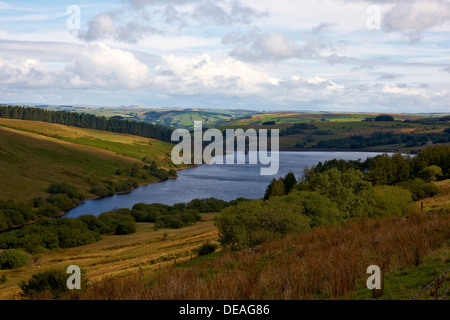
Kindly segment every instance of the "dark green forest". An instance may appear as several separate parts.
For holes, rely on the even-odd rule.
[[[319,148],[342,149],[356,149],[379,146],[382,145],[393,145],[404,144],[405,147],[413,147],[426,145],[430,141],[435,144],[440,143],[446,143],[450,141],[450,133],[447,129],[440,133],[418,133],[398,134],[391,132],[375,132],[368,136],[356,135],[344,138],[322,141],[319,142],[312,147]]]
[[[0,106],[0,118],[39,121],[65,125],[83,128],[94,129],[112,132],[128,134],[161,140],[170,142],[171,136],[173,129],[164,126],[151,124],[146,122],[113,118],[100,117],[93,115],[64,111],[52,111],[41,108],[13,106]]]

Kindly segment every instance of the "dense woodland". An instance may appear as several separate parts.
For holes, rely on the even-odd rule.
[[[93,129],[134,135],[166,141],[170,141],[172,132],[171,128],[139,121],[133,121],[116,118],[99,117],[94,115],[64,111],[52,111],[41,108],[13,106],[0,106],[0,118],[39,121],[59,124],[83,128]]]
[[[348,137],[318,142],[314,147],[320,148],[341,149],[356,149],[379,146],[386,145],[396,145],[403,144],[406,148],[426,145],[430,141],[435,144],[440,143],[446,143],[450,141],[450,131],[446,129],[439,133],[418,133],[398,134],[391,132],[375,132],[368,136],[356,135]]]

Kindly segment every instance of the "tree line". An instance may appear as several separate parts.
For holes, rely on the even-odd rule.
[[[450,141],[450,131],[446,129],[442,132],[419,133],[397,134],[393,132],[373,132],[370,136],[354,135],[349,137],[320,141],[312,147],[315,148],[346,149],[356,149],[379,146],[382,145],[395,145],[404,144],[405,147],[413,147],[426,145],[430,141],[435,144],[440,143],[445,143]]]
[[[26,120],[39,121],[60,124],[70,126],[120,133],[128,134],[161,140],[170,142],[173,129],[169,127],[147,123],[141,121],[118,119],[120,118],[110,118],[82,113],[71,112],[67,111],[52,111],[41,108],[33,107],[11,106],[0,106],[0,118]]]
[[[57,216],[64,212],[73,208],[86,198],[86,195],[82,194],[73,186],[66,182],[54,182],[45,190],[48,196],[39,196],[32,199],[30,203],[20,203],[10,200],[0,200],[0,232],[27,224],[44,217],[50,217]],[[121,169],[117,169],[115,173],[118,176],[126,175],[129,179],[116,182],[106,179],[100,184],[93,185],[89,191],[93,195],[104,197],[119,193],[128,193],[140,185],[134,178],[138,177],[146,180],[151,176],[155,177],[162,181],[177,176],[176,170],[172,168],[168,171],[162,168],[159,168],[156,162],[152,161],[142,166],[135,164],[129,168]],[[148,161],[144,158],[143,161]]]
[[[200,220],[202,213],[219,212],[225,208],[243,201],[245,199],[238,199],[229,202],[213,198],[207,199],[195,199],[187,203],[180,203],[172,205],[139,203],[134,205],[132,209],[124,208],[102,213],[98,217],[93,215],[83,215],[77,218],[52,218],[42,219],[31,225],[24,226],[20,229],[0,234],[0,249],[18,249],[31,253],[40,253],[60,248],[69,248],[89,244],[102,239],[100,235],[107,234],[123,235],[136,233],[136,222],[145,222],[154,223],[155,229],[168,228],[179,229],[194,224]],[[55,194],[63,195],[70,199],[69,195],[76,199],[77,195],[74,189],[66,184],[54,184],[48,188]],[[25,212],[32,213],[28,208]]]
[[[244,201],[224,209],[214,220],[219,232],[219,241],[223,246],[238,249],[256,245],[294,233],[308,232],[312,228],[328,224],[340,223],[350,218],[371,218],[383,216],[398,216],[410,210],[413,200],[418,200],[438,194],[440,190],[431,182],[450,177],[450,146],[432,146],[424,149],[420,154],[413,158],[397,154],[391,157],[386,154],[362,161],[331,160],[311,168],[305,168],[303,175],[299,180],[291,171],[283,178],[273,179],[267,188],[263,199]]]

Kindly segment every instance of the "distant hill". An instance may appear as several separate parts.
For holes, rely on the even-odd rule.
[[[277,112],[273,113],[263,113],[243,117],[223,123],[219,126],[220,130],[241,128],[246,129],[252,128],[257,129],[280,129],[280,149],[351,149],[389,151],[405,150],[414,151],[424,146],[430,141],[434,143],[450,144],[450,136],[445,130],[450,128],[449,117],[444,114],[389,114],[389,120],[395,121],[376,121],[378,113],[341,113],[319,112]]]
[[[243,117],[252,115],[259,112],[247,110],[233,110],[211,109],[200,109],[186,108],[186,109],[131,107],[110,108],[88,107],[58,106],[38,106],[54,111],[69,111],[97,115],[95,116],[113,117],[117,119],[144,121],[148,123],[164,125],[177,128],[184,128],[191,129],[195,121],[203,121],[205,127],[215,127],[223,123]]]

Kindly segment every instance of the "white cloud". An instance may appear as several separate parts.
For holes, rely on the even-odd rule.
[[[43,87],[48,86],[56,88],[70,88],[74,89],[85,88],[99,88],[111,90],[115,88],[128,88],[130,89],[142,87],[148,79],[149,72],[147,66],[141,62],[130,52],[118,49],[114,49],[100,43],[98,44],[84,47],[72,61],[61,68],[52,71],[41,62],[35,59],[16,59],[0,60],[0,85],[21,85],[25,87]]]
[[[112,88],[116,87],[129,88],[138,88],[146,81],[149,71],[147,66],[141,62],[130,52],[118,49],[113,49],[101,43],[86,47],[75,60],[66,67],[65,71],[69,76],[69,80],[70,84],[77,88],[82,87],[91,87]]]
[[[183,94],[188,95],[212,93],[226,95],[249,95],[257,93],[261,91],[261,85],[278,83],[278,79],[269,76],[262,72],[253,69],[245,63],[229,58],[222,60],[214,59],[210,56],[206,54],[192,58],[177,57],[172,55],[163,57],[161,64],[156,67],[156,72],[152,80],[153,86],[160,87],[173,94]]]
[[[390,31],[393,30],[408,30],[419,31],[429,29],[450,22],[450,3],[444,0],[414,0],[410,1],[398,1],[390,11],[385,14],[383,21],[385,28]]]
[[[170,26],[175,25],[179,28],[184,28],[190,25],[204,27],[205,25],[216,26],[247,25],[260,18],[266,16],[266,13],[256,10],[249,6],[243,5],[237,0],[227,0],[213,1],[209,0],[193,1],[176,1],[128,0],[129,5],[119,10],[99,14],[87,22],[89,28],[79,31],[79,37],[87,41],[100,40],[111,38],[121,42],[134,43],[138,42],[152,34],[159,33],[169,34],[178,30],[171,30]]]
[[[400,95],[411,96],[418,96],[429,97],[426,93],[426,91],[422,89],[416,88],[409,88],[406,86],[402,86],[391,84],[386,84],[383,89],[383,92],[388,93]]]
[[[4,60],[0,59],[0,84],[16,87],[21,86],[41,87],[51,85],[54,83],[50,72],[45,66],[35,59],[22,59]]]
[[[304,59],[317,58],[320,56],[320,52],[330,48],[330,45],[326,43],[319,38],[315,37],[308,39],[301,43],[297,41],[293,38],[282,33],[276,32],[261,33],[258,29],[254,29],[246,34],[229,34],[223,38],[223,43],[227,45],[235,45],[230,55],[241,60],[254,62],[259,61],[276,61],[294,58],[300,58]]]
[[[119,41],[134,43],[149,35],[160,32],[157,29],[145,24],[139,23],[140,22],[129,21],[124,24],[117,25],[116,20],[118,14],[104,13],[98,15],[88,22],[88,29],[79,31],[79,37],[85,40],[89,41],[102,40],[110,38]]]

